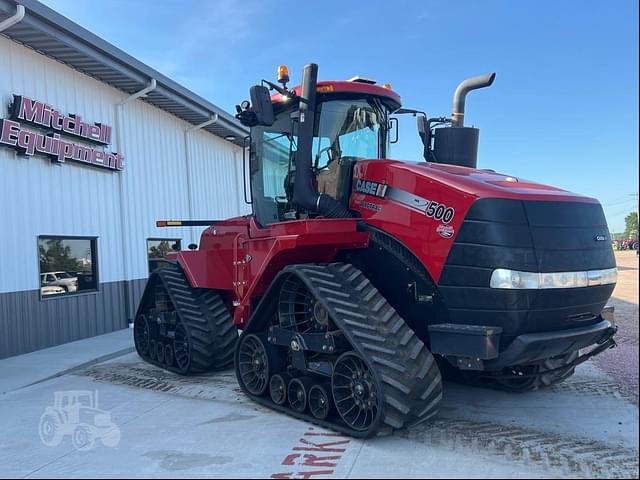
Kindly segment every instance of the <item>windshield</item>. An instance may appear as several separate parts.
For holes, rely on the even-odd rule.
[[[350,157],[356,159],[371,159],[384,158],[386,154],[387,111],[376,99],[359,100],[340,100],[323,103],[319,105],[319,119],[316,137],[314,138],[315,168],[321,168],[339,157]]]
[[[336,99],[319,103],[316,112],[312,165],[315,175],[339,163],[339,159],[359,160],[385,158],[388,148],[387,130],[388,120],[388,111],[380,101],[372,97],[365,99]],[[293,105],[287,109],[277,114],[274,125],[253,127],[251,133],[251,183],[254,212],[260,225],[265,225],[295,217],[295,206],[291,204],[297,147],[297,121],[291,112],[297,112],[297,106]]]

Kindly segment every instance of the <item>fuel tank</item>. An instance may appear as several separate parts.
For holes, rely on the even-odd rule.
[[[613,290],[615,283],[567,288],[497,288],[491,286],[492,273],[497,269],[535,273],[600,271],[615,268],[615,262],[604,213],[597,200],[560,189],[485,170],[429,163],[413,164],[382,160],[359,162],[354,169],[351,207],[358,210],[368,223],[389,233],[402,243],[422,262],[436,284],[451,323],[502,327],[505,345],[515,336],[524,333],[565,329],[595,323]]]

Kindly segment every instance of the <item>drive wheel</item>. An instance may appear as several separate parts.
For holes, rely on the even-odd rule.
[[[238,354],[238,369],[240,380],[248,392],[253,395],[262,395],[266,390],[269,384],[270,367],[269,364],[269,357],[263,341],[255,333],[241,336]]]
[[[189,339],[184,326],[181,322],[177,324],[174,337],[173,348],[173,352],[176,366],[183,375],[189,371],[191,359],[191,349]]]
[[[336,407],[341,418],[350,428],[359,431],[366,431],[377,421],[380,411],[380,397],[371,371],[360,356],[354,352],[346,352],[339,357],[335,364],[332,379],[332,390]]]
[[[150,332],[147,316],[143,315],[139,315],[136,319],[134,323],[134,343],[137,351],[140,356],[147,356],[149,352]]]

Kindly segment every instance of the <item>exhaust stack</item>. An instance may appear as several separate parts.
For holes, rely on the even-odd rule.
[[[488,74],[469,78],[461,82],[456,89],[453,97],[452,120],[452,127],[463,127],[464,122],[465,104],[466,95],[473,90],[491,86],[495,79],[496,74],[493,72]]]
[[[313,63],[304,66],[301,88],[301,99],[299,108],[298,145],[295,162],[296,169],[295,174],[293,201],[299,206],[307,210],[329,218],[347,218],[352,216],[346,207],[329,195],[319,193],[313,184],[312,163],[312,148],[314,133],[318,65]]]
[[[468,93],[474,90],[490,86],[494,82],[496,74],[492,73],[469,78],[460,83],[454,92],[451,123],[451,127],[441,128],[436,128],[433,135],[434,139],[433,152],[434,160],[438,163],[449,164],[473,168],[477,168],[477,161],[479,137],[479,129],[470,127],[464,127],[465,100]]]

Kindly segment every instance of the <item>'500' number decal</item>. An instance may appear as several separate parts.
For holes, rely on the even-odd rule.
[[[446,205],[433,201],[428,201],[425,211],[426,216],[437,220],[441,220],[444,224],[448,224],[453,218],[455,214],[455,210],[451,207],[447,207]]]

